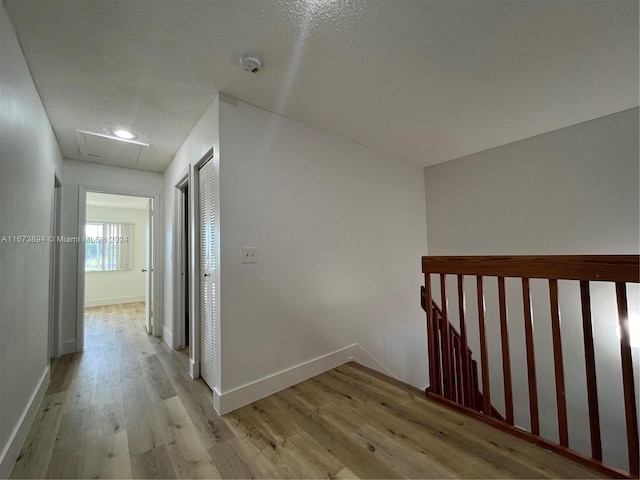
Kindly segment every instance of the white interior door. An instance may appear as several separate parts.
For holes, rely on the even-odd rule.
[[[213,390],[215,383],[215,373],[217,369],[217,342],[216,338],[217,326],[216,291],[216,256],[217,244],[215,228],[217,208],[216,201],[216,189],[215,166],[214,161],[210,160],[200,169],[199,176],[200,206],[200,324],[200,375]]]
[[[153,212],[153,200],[149,198],[147,205],[146,245],[146,258],[145,269],[142,270],[145,275],[145,325],[148,332],[153,334],[153,318],[154,306],[153,283]]]

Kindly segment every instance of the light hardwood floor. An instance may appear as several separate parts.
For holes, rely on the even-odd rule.
[[[160,339],[147,335],[143,326],[144,307],[141,303],[87,309],[85,352],[61,357],[52,370],[51,384],[12,473],[12,478],[450,478],[596,478],[599,474],[425,399],[423,393],[354,364],[347,364],[221,417],[213,411],[211,392],[203,381],[189,379],[187,353],[172,350]]]

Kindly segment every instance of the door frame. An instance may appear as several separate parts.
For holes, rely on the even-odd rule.
[[[61,232],[61,214],[62,188],[61,177],[55,172],[54,177],[53,201],[52,210],[51,233],[53,237],[50,247],[50,267],[49,290],[49,324],[48,347],[48,363],[53,358],[59,358],[61,350],[61,307],[60,290],[61,280],[60,275],[61,271],[60,266],[61,250],[60,245],[57,239]]]
[[[192,187],[190,168],[188,166],[180,176],[181,180],[174,185],[174,200],[173,237],[173,257],[172,261],[173,269],[173,304],[174,318],[172,336],[172,348],[184,348],[186,344],[184,319],[186,314],[186,303],[191,301],[192,279],[189,272],[189,292],[185,295],[184,277],[182,275],[186,263],[190,262],[190,253],[193,247],[189,245],[189,238],[185,235],[184,224],[186,219],[189,223],[189,237],[192,237],[191,226],[191,218],[185,219],[184,215],[185,205],[190,204],[190,191]],[[185,196],[184,188],[189,186],[189,197]],[[189,320],[191,328],[191,317]]]
[[[153,291],[154,287],[154,272],[155,268],[154,253],[154,234],[153,227],[155,223],[154,212],[155,208],[153,198],[148,198],[145,213],[146,213],[145,244],[145,266],[142,270],[145,274],[145,327],[148,333],[153,333],[153,325],[154,309],[156,298]]]
[[[86,194],[89,192],[140,197],[153,199],[154,217],[156,221],[153,222],[153,257],[154,262],[153,281],[154,311],[152,322],[152,336],[158,336],[162,335],[163,315],[163,275],[164,267],[162,241],[162,210],[161,195],[154,192],[89,185],[79,185],[78,212],[78,238],[82,237],[86,220]],[[78,241],[77,301],[76,336],[77,345],[76,350],[82,352],[84,344],[85,274],[85,251],[84,244]]]

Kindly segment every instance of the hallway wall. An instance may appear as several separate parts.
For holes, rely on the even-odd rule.
[[[0,242],[0,478],[7,478],[49,381],[48,343],[50,242],[46,239],[38,243]],[[33,82],[12,25],[3,3],[0,3],[0,238],[18,235],[47,236],[52,233],[52,220],[54,173],[60,174],[63,160],[46,113]]]
[[[417,295],[420,278],[420,257],[427,252],[422,169],[348,141],[220,94],[205,113],[165,173],[166,236],[165,339],[171,345],[173,311],[173,186],[187,173],[189,164],[195,164],[211,147],[220,163],[220,228],[221,242],[220,321],[221,325],[220,352],[222,375],[220,390],[215,394],[217,405],[223,412],[268,394],[270,388],[296,383],[315,369],[359,352],[369,364],[422,388],[426,385],[424,322]],[[248,246],[258,247],[258,264],[241,264],[241,249]]]
[[[426,385],[425,325],[417,291],[421,282],[420,259],[426,252],[426,229],[422,169],[336,136],[222,95],[219,104],[220,133],[221,339],[222,395],[239,395],[278,372],[292,372],[355,343],[384,371],[419,388]],[[242,247],[258,247],[258,263],[242,264]]]

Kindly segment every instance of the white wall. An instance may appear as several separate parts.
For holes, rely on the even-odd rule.
[[[174,330],[182,327],[182,319],[177,319],[178,314],[174,309],[173,291],[174,287],[174,258],[176,246],[174,242],[175,228],[175,197],[177,190],[175,186],[188,174],[190,166],[195,165],[209,150],[213,148],[215,156],[219,156],[218,101],[217,96],[189,135],[164,173],[164,209],[165,213],[164,236],[166,240],[166,249],[164,253],[165,274],[164,305],[166,314],[164,325],[163,336],[169,345],[175,348],[181,346],[173,340]]]
[[[425,169],[429,251],[430,255],[517,254],[560,254],[639,253],[638,144],[638,108],[623,112],[545,134]]]
[[[0,479],[8,477],[49,380],[48,353],[48,319],[50,242],[31,244],[0,243]],[[34,85],[4,5],[0,3],[0,236],[23,235],[49,235],[51,231],[54,173],[61,170],[62,158],[45,111]]]
[[[425,171],[429,255],[585,254],[637,254],[640,250],[640,228],[638,112],[636,108],[424,169]],[[593,284],[594,324],[605,461],[626,468],[626,442],[621,389],[619,348],[615,332],[616,317],[613,290]],[[561,282],[561,305],[564,358],[569,412],[570,446],[589,453],[589,446],[583,350],[579,304],[579,293],[576,286]],[[541,281],[536,281],[534,287],[534,306],[537,362],[543,435],[557,439],[553,368],[550,338],[548,289]],[[522,323],[522,303],[519,285],[508,280],[511,342],[518,348],[512,351],[516,402],[516,420],[521,425],[528,427],[528,399]],[[487,300],[490,338],[494,339],[490,347],[493,403],[503,406],[496,301]],[[638,289],[629,290],[631,313],[638,314]],[[468,312],[476,309],[473,290],[468,290]],[[472,349],[478,354],[477,332],[472,332]],[[495,281],[486,285],[487,292],[496,292]],[[637,374],[640,351],[634,350]]]
[[[126,208],[87,206],[86,220],[94,222],[115,222],[133,224],[133,230],[130,240],[133,256],[133,264],[130,270],[86,272],[85,279],[85,306],[96,306],[145,301],[145,276],[142,272],[146,264],[146,233],[147,215],[146,210]]]
[[[233,392],[278,372],[284,371],[357,343],[382,367],[398,378],[421,388],[426,385],[426,357],[425,322],[418,295],[421,278],[420,257],[426,253],[426,233],[422,169],[351,142],[221,95],[219,106],[220,130],[221,336],[222,394]],[[241,264],[241,248],[258,247],[258,264]]]
[[[120,193],[129,195],[162,196],[163,174],[69,160],[65,160],[63,169],[62,198],[61,234],[65,236],[78,237],[79,199],[81,188],[99,191],[110,190],[104,193]],[[81,343],[77,340],[82,331],[77,322],[78,316],[78,243],[63,243],[61,247],[62,277],[61,281],[62,311],[62,353],[76,352]],[[164,240],[162,235],[163,221],[162,204],[156,208],[156,215],[159,223],[157,232],[156,245],[159,252],[163,252]],[[156,305],[156,320],[162,325],[162,303],[161,298]],[[156,280],[162,289],[163,275],[162,267],[156,271]]]

